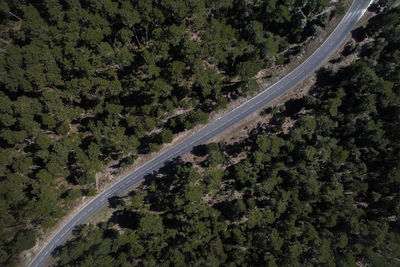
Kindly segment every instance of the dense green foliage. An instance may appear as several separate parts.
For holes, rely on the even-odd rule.
[[[0,0],[0,171],[0,264],[7,263],[20,251],[32,245],[32,230],[53,225],[64,213],[69,204],[83,194],[94,195],[95,174],[112,160],[121,160],[120,166],[132,163],[138,154],[159,150],[161,145],[172,141],[173,133],[193,128],[195,124],[207,122],[209,112],[225,105],[233,95],[237,96],[257,87],[253,77],[260,69],[275,62],[278,54],[286,53],[290,43],[302,42],[315,33],[315,28],[323,27],[329,21],[329,13],[319,14],[330,2],[326,0],[290,0],[249,1],[231,0],[218,1],[198,0],[185,1],[181,0],[46,0],[40,1]],[[22,245],[18,239],[26,236],[28,241]]]
[[[328,68],[320,72],[315,87],[310,94],[285,106],[274,109],[275,114],[270,123],[256,128],[250,137],[232,145],[210,144],[193,152],[200,157],[201,170],[190,163],[177,163],[167,169],[162,178],[156,178],[127,201],[122,201],[119,208],[108,222],[85,226],[77,230],[75,237],[57,251],[60,266],[186,266],[191,265],[222,266],[398,266],[400,261],[400,195],[400,23],[400,7],[375,18],[368,27],[359,31],[365,37],[372,37],[360,50],[362,58],[341,69]],[[282,126],[288,116],[297,122],[285,132]]]

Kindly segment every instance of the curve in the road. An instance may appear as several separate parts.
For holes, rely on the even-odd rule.
[[[288,91],[303,80],[312,73],[325,61],[329,58],[345,39],[355,25],[363,15],[373,0],[355,0],[337,27],[321,46],[304,62],[294,70],[276,83],[248,101],[232,111],[166,151],[140,167],[124,178],[120,180],[98,195],[81,209],[62,227],[57,232],[35,257],[29,266],[33,267],[44,266],[50,257],[55,248],[65,242],[72,233],[73,228],[84,223],[101,208],[107,205],[109,198],[121,194],[142,180],[146,174],[156,171],[162,167],[165,163],[186,153],[191,151],[193,147],[202,144],[213,137],[229,128],[240,121],[269,104]]]

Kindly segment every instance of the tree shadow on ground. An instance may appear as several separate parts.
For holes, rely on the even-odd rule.
[[[175,186],[179,182],[179,178],[175,174],[177,171],[178,166],[184,166],[191,165],[182,161],[180,157],[177,157],[172,160],[165,163],[164,166],[157,171],[149,174],[145,176],[142,185],[141,185],[146,192],[146,200],[150,205],[150,209],[155,211],[159,211],[167,209],[163,203],[166,203],[160,200],[174,193],[175,190],[170,188]],[[128,194],[132,197],[135,192],[133,191]]]
[[[126,209],[122,209],[124,210],[118,210],[114,212],[109,220],[111,222],[119,225],[120,227],[124,228],[133,229],[131,230],[137,229],[140,219],[141,215],[138,212]]]
[[[110,208],[115,209],[124,205],[124,198],[119,196],[113,196],[108,199],[109,205]]]
[[[200,144],[202,145],[195,146],[192,151],[191,153],[196,156],[201,157],[206,156],[207,154],[207,146],[204,144]]]

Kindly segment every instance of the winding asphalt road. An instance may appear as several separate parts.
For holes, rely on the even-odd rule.
[[[250,115],[263,108],[287,92],[311,74],[324,62],[330,57],[345,39],[358,21],[363,15],[373,0],[355,0],[346,14],[334,31],[322,45],[304,62],[294,70],[276,83],[245,103],[238,107],[232,111],[166,151],[140,167],[124,178],[120,180],[98,195],[87,204],[80,210],[62,227],[58,231],[46,245],[41,250],[35,257],[29,266],[33,267],[44,266],[50,257],[53,250],[67,240],[75,226],[83,224],[100,209],[108,204],[108,199],[112,197],[120,195],[136,184],[142,181],[145,175],[156,171],[162,167],[166,162],[190,152],[192,148],[203,143],[234,125]]]

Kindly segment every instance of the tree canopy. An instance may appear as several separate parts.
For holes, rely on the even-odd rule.
[[[58,259],[57,266],[79,266],[104,263],[114,266],[126,265],[163,265],[291,266],[312,266],[316,265],[339,266],[397,266],[400,255],[399,240],[400,138],[400,78],[399,41],[381,41],[395,37],[400,25],[400,8],[387,10],[373,19],[367,27],[361,29],[366,41],[353,62],[332,72],[328,69],[319,71],[317,80],[310,93],[297,101],[300,108],[292,107],[294,101],[287,102],[283,108],[276,108],[271,120],[251,131],[251,135],[233,144],[211,143],[192,153],[199,157],[192,161],[174,163],[167,171],[158,173],[134,192],[134,196],[126,200],[107,221],[94,225],[86,225],[54,254]],[[282,118],[292,118],[296,122],[288,127],[282,125]],[[319,9],[317,5],[306,5],[309,10]]]
[[[231,0],[217,1],[195,0],[100,0],[46,0],[40,1],[0,0],[0,186],[1,190],[0,235],[0,265],[8,265],[14,262],[18,253],[32,245],[37,231],[44,231],[78,203],[79,196],[93,196],[101,183],[99,174],[108,166],[125,166],[134,162],[138,155],[160,150],[163,144],[172,142],[175,133],[194,128],[196,124],[206,123],[210,112],[226,105],[228,101],[259,87],[253,78],[260,69],[275,64],[278,58],[287,58],[286,54],[313,34],[308,28],[315,24],[321,25],[323,11],[330,12],[327,1],[247,1]],[[383,97],[390,102],[390,94]]]

